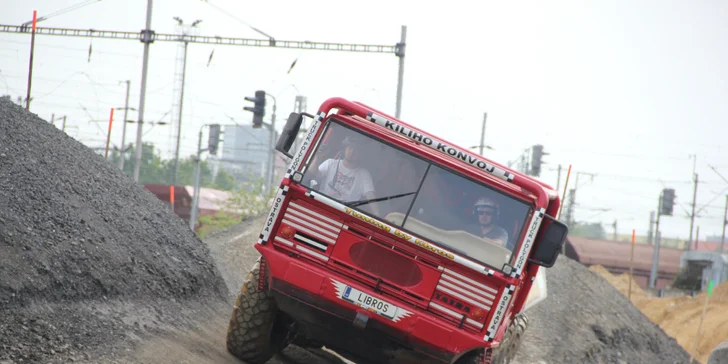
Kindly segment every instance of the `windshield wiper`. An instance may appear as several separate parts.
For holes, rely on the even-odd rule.
[[[345,204],[348,206],[355,207],[374,202],[378,202],[393,199],[402,197],[414,194],[417,192],[415,191],[416,192],[412,192],[401,194],[388,196],[364,200],[356,201],[351,203]]]

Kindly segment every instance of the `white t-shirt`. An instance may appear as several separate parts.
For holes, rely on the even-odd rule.
[[[363,168],[358,168],[352,169],[345,167],[341,160],[329,159],[319,165],[318,171],[323,176],[323,184],[320,188],[323,193],[344,202],[349,202],[363,200],[365,193],[374,191],[372,178],[369,172]]]

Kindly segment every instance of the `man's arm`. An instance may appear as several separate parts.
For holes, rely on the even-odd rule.
[[[496,229],[497,233],[496,237],[482,237],[485,241],[491,244],[502,247],[510,250],[512,248],[508,246],[508,235],[506,231],[500,227],[496,225],[494,228]]]
[[[376,198],[375,191],[373,185],[371,174],[367,170],[363,170],[362,177],[361,187],[363,192],[363,196],[367,199],[372,199]],[[379,217],[380,211],[378,207],[378,202],[374,202],[370,204],[372,213]]]
[[[374,214],[378,216],[380,215],[380,211],[378,207],[378,202],[374,202],[370,204],[370,206],[373,214]],[[364,197],[367,199],[372,199],[376,198],[374,191],[371,191],[366,193],[365,192]]]
[[[320,185],[325,183],[324,179],[327,174],[328,169],[332,162],[332,159],[328,159],[324,161],[320,161],[324,158],[317,156],[314,159],[310,169],[314,173],[314,178]]]

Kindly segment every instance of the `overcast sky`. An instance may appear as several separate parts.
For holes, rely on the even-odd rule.
[[[663,236],[688,238],[689,220],[682,209],[691,209],[693,154],[699,179],[697,206],[707,205],[696,221],[701,237],[721,234],[724,204],[728,186],[710,166],[728,178],[728,147],[724,144],[728,114],[728,50],[728,3],[719,1],[618,1],[486,2],[454,1],[414,7],[414,2],[375,0],[344,5],[339,1],[154,0],[151,26],[157,33],[175,33],[175,15],[188,24],[200,18],[199,35],[262,38],[247,23],[278,39],[393,45],[399,41],[402,24],[408,26],[402,111],[403,120],[462,146],[478,145],[484,111],[488,113],[485,143],[495,148],[485,154],[502,164],[515,159],[532,144],[543,144],[548,154],[541,178],[556,186],[556,166],[573,164],[571,187],[577,172],[598,174],[594,179],[580,174],[575,215],[578,220],[604,223],[608,233],[615,219],[620,234],[647,233],[649,212],[655,209],[661,188],[676,188],[675,217],[662,217]],[[314,112],[325,98],[337,96],[358,100],[394,115],[398,61],[393,54],[371,54],[190,44],[182,128],[182,155],[194,154],[199,128],[205,123],[251,123],[243,98],[262,88],[277,97],[279,128],[293,107],[297,93],[308,97],[308,112]],[[125,87],[120,81],[131,80],[131,107],[138,108],[143,46],[139,41],[37,36],[31,110],[49,121],[52,115],[68,115],[68,133],[91,147],[104,146],[106,123],[88,120],[108,120],[109,108],[123,106]],[[146,0],[101,0],[40,22],[39,26],[139,32],[145,26]],[[151,47],[145,121],[171,121],[177,43],[155,42]],[[0,94],[25,97],[30,35],[0,33]],[[18,25],[31,19],[34,9],[42,16],[85,2],[81,0],[0,0],[0,24]],[[170,126],[145,126],[145,138],[167,154],[172,150]],[[121,142],[121,122],[112,129],[112,144]],[[136,123],[127,127],[127,142],[134,142]],[[288,68],[296,58],[298,62],[289,75]]]

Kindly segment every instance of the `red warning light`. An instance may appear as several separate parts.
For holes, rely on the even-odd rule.
[[[483,310],[479,309],[475,309],[471,314],[473,318],[477,320],[481,320],[483,318],[483,314],[484,314]]]
[[[280,236],[286,239],[290,239],[295,235],[295,231],[292,227],[288,226],[284,226],[280,229],[279,234]]]

